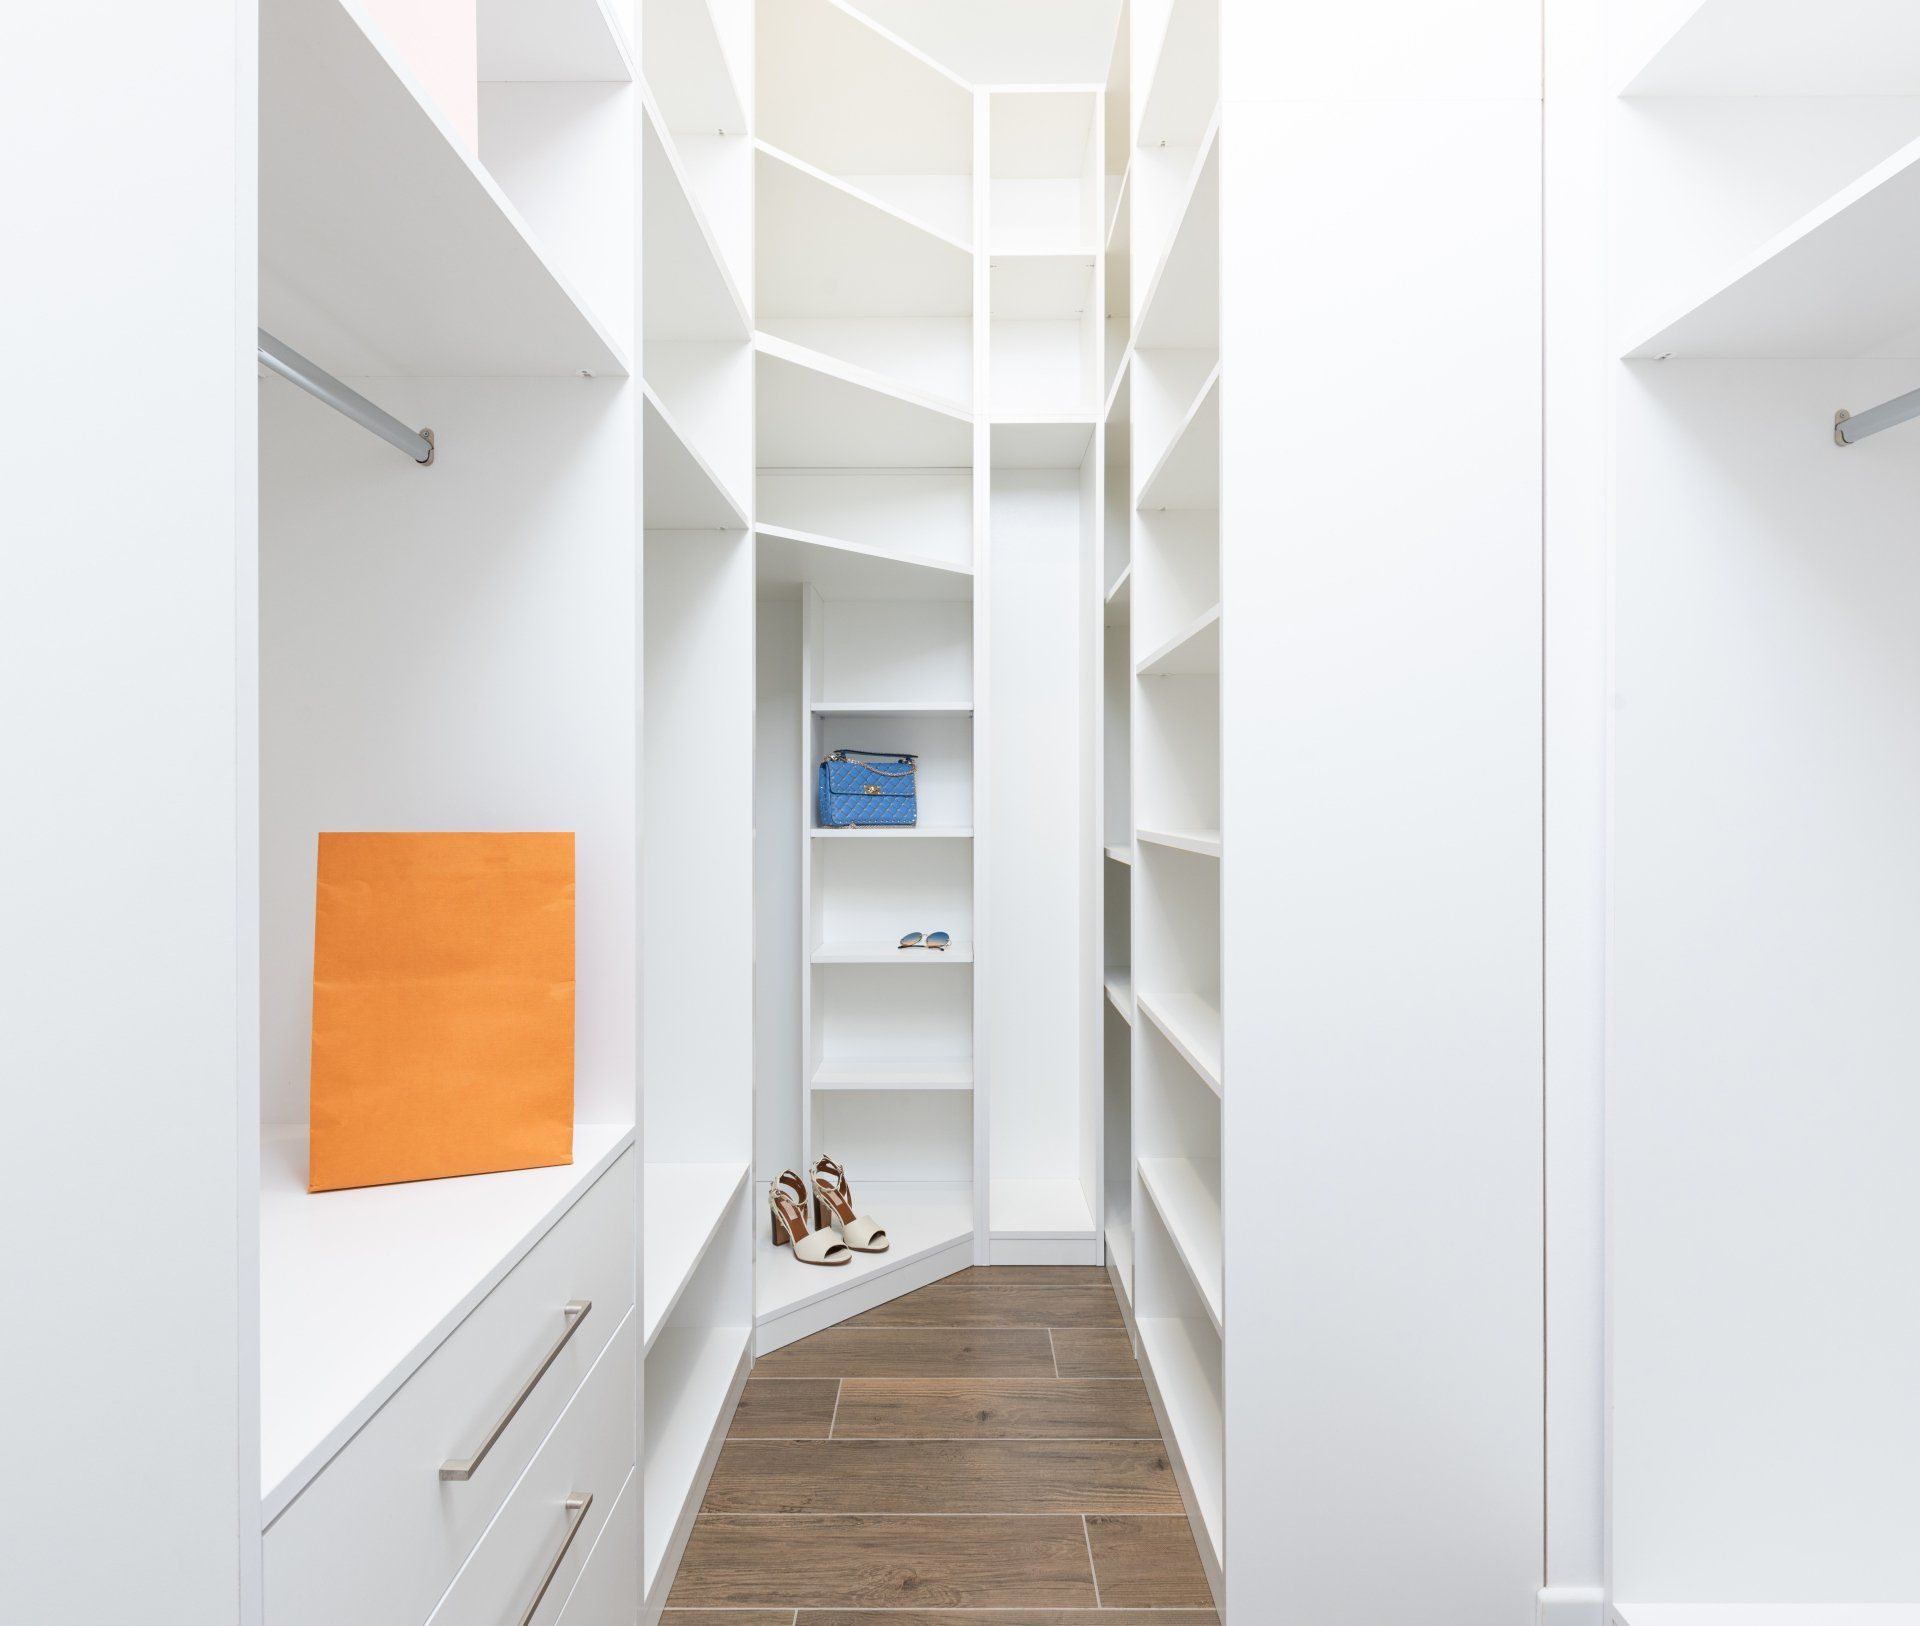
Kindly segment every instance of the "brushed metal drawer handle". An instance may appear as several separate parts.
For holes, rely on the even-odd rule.
[[[531,1626],[537,1612],[583,1524],[593,1501],[592,1493],[576,1493],[566,1498],[564,1505],[572,1517],[562,1543],[547,1567],[534,1597],[519,1622],[519,1626]]]
[[[502,1416],[470,1458],[449,1460],[440,1467],[439,1478],[444,1481],[465,1481],[471,1478],[583,1322],[592,1308],[592,1300],[574,1300],[565,1305],[566,1328],[516,1395]]]

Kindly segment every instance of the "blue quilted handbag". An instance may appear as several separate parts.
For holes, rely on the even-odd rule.
[[[917,824],[917,806],[915,757],[846,750],[836,750],[818,766],[818,819],[821,827],[910,826]]]

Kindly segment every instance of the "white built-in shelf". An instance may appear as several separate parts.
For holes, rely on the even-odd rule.
[[[875,195],[964,242],[970,240],[973,92],[946,68],[839,0],[785,0],[758,8],[756,133],[771,143]]]
[[[1210,370],[1195,400],[1175,430],[1174,435],[1141,488],[1136,506],[1143,510],[1212,510],[1219,505],[1220,418],[1219,413],[1219,368]]]
[[[884,1254],[855,1254],[851,1263],[840,1267],[812,1266],[794,1259],[791,1248],[772,1242],[770,1225],[763,1216],[756,1221],[756,1320],[763,1324],[841,1293],[863,1279],[890,1274],[973,1237],[973,1189],[971,1184],[902,1184],[859,1181],[855,1185],[856,1207],[887,1229],[890,1247]],[[765,1205],[764,1185],[756,1187],[757,1201]]]
[[[989,1182],[990,1229],[992,1237],[1034,1240],[1082,1240],[1094,1236],[1096,1231],[1085,1193],[1076,1179],[995,1179]]]
[[[1091,249],[1083,252],[1027,254],[998,252],[991,257],[989,275],[989,306],[993,320],[1035,320],[1076,318],[1082,316],[1093,302],[1098,252]]]
[[[973,1086],[973,1065],[970,1056],[823,1059],[815,1068],[810,1081],[812,1089],[837,1091],[968,1090]]]
[[[1147,285],[1134,338],[1136,350],[1171,349],[1218,351],[1219,249],[1218,116],[1216,112],[1198,154],[1169,239]]]
[[[974,577],[970,565],[762,522],[756,524],[758,580],[764,585],[809,585],[828,598],[865,601],[972,599]]]
[[[810,951],[813,965],[972,965],[973,945],[956,939],[943,950],[930,950],[919,947],[901,949],[896,942],[828,943],[817,945]]]
[[[1178,1255],[1190,1275],[1216,1331],[1223,1329],[1222,1292],[1223,1247],[1218,1165],[1206,1170],[1192,1160],[1176,1157],[1142,1158],[1137,1161],[1141,1185],[1157,1208]]]
[[[477,70],[481,81],[600,82],[630,82],[634,76],[631,48],[620,23],[613,17],[606,0],[481,0],[477,8]]]
[[[1130,1024],[1134,1021],[1135,1010],[1132,974],[1129,968],[1113,968],[1106,972],[1104,982],[1105,994],[1119,1015]]]
[[[1920,1603],[1846,1604],[1791,1603],[1787,1604],[1639,1604],[1615,1600],[1610,1611],[1610,1626],[1920,1626]]]
[[[320,1193],[308,1192],[308,1139],[304,1129],[268,1129],[262,1134],[260,1184],[260,1284],[261,1482],[264,1518],[271,1521],[633,1141],[632,1125],[579,1125],[574,1128],[574,1162],[565,1166]]]
[[[1161,847],[1174,849],[1206,857],[1219,858],[1222,852],[1221,832],[1216,829],[1158,829],[1143,827],[1136,829],[1137,841]]]
[[[669,408],[651,386],[643,386],[644,525],[649,530],[706,529],[745,529],[748,517],[713,468],[688,437]]]
[[[814,827],[809,831],[812,839],[845,840],[971,840],[974,833],[969,826],[947,826],[915,825],[908,826]]]
[[[744,99],[734,58],[745,43],[731,44],[724,35],[713,0],[640,0],[642,51],[650,90],[671,129],[744,136],[747,126]],[[544,0],[515,0],[520,4],[541,4]]]
[[[646,338],[664,340],[745,340],[752,331],[747,302],[687,170],[673,133],[650,97],[643,95],[643,168],[642,183],[643,319]]]
[[[1115,406],[1121,392],[1126,386],[1134,354],[1133,346],[1129,340],[1119,359],[1107,388],[1103,403],[1103,421],[1118,427],[1115,423]]]
[[[1127,247],[1121,228],[1123,221],[1126,217],[1132,171],[1131,155],[1116,184],[1112,184],[1106,206],[1103,239],[1103,251],[1110,255],[1117,251],[1124,253]]]
[[[1161,1402],[1216,1566],[1221,1552],[1224,1422],[1217,1394],[1220,1341],[1203,1323],[1176,1318],[1140,1318],[1136,1321],[1142,1353]]]
[[[1091,409],[1086,413],[994,417],[990,444],[993,468],[1077,468],[1084,462],[1095,426]]]
[[[1105,857],[1111,861],[1125,865],[1131,865],[1133,861],[1133,852],[1131,846],[1112,844],[1105,846]]]
[[[642,1447],[644,1582],[647,1593],[653,1593],[665,1555],[707,1453],[724,1423],[723,1414],[749,1349],[751,1327],[669,1326],[648,1354],[645,1367],[646,1425]]]
[[[1805,0],[1700,0],[1632,77],[1622,93],[1628,96],[1911,97],[1920,82],[1920,9],[1909,0],[1852,0],[1846,5],[1809,8]]]
[[[1219,672],[1221,605],[1215,604],[1178,630],[1159,647],[1136,664],[1136,672],[1140,677],[1215,674]]]
[[[1198,995],[1164,990],[1148,991],[1136,990],[1135,1009],[1152,1023],[1216,1095],[1222,1092],[1223,1029],[1220,1011]]]
[[[1105,619],[1108,626],[1123,627],[1130,625],[1132,589],[1132,569],[1130,561],[1123,569],[1119,577],[1107,594]]]
[[[1135,138],[1136,147],[1182,147],[1194,145],[1219,102],[1219,0],[1170,0],[1163,30],[1144,80],[1146,88]]]
[[[759,292],[761,309],[824,315],[846,306],[855,315],[971,314],[973,257],[969,244],[936,228],[882,198],[765,140],[756,140],[756,203],[760,224]]]
[[[643,1299],[643,1347],[650,1352],[724,1219],[732,1212],[748,1175],[746,1162],[713,1163],[645,1163],[642,1185]]]
[[[762,332],[754,334],[757,365],[757,461],[761,469],[820,468],[971,468],[973,421],[966,406],[907,388],[877,372],[852,365],[814,349]]]
[[[260,39],[259,170],[274,181],[259,192],[260,326],[340,376],[626,375],[630,365],[623,349],[558,268],[463,138],[432,107],[403,63],[387,55],[343,0],[286,0]]]
[[[859,701],[812,701],[810,708],[814,716],[970,715],[974,709],[971,700],[951,701],[901,701],[863,700]]]
[[[1920,283],[1911,272],[1920,255],[1920,139],[1899,150],[1685,300],[1674,314],[1626,349],[1628,358],[1785,358],[1920,357]]]

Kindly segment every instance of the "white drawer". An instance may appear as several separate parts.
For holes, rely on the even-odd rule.
[[[557,1626],[635,1626],[639,1616],[640,1520],[639,1472],[632,1470],[573,1590],[564,1605]]]
[[[270,1526],[264,1540],[265,1615],[271,1626],[420,1626],[633,1305],[635,1160],[630,1150],[596,1181]],[[562,1309],[576,1299],[593,1305],[469,1480],[442,1480],[442,1463],[473,1456],[568,1325]]]
[[[621,1496],[635,1464],[638,1318],[629,1313],[614,1340],[569,1405],[431,1617],[429,1626],[520,1626],[536,1598],[540,1599],[529,1626],[554,1626],[610,1521],[617,1516],[638,1528],[634,1498]],[[614,1531],[608,1539],[621,1546],[623,1534]]]

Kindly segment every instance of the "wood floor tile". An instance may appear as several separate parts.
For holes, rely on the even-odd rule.
[[[946,1513],[1181,1513],[1184,1506],[1166,1453],[1158,1441],[834,1441],[728,1440],[720,1456],[703,1507],[704,1512],[778,1514],[839,1512],[865,1514]]]
[[[939,1281],[917,1292],[889,1302],[842,1323],[850,1327],[1049,1327],[1060,1328],[1124,1326],[1120,1311],[1110,1286],[1104,1282],[1047,1286],[971,1282],[963,1275]]]
[[[1187,1518],[1089,1517],[1086,1522],[1103,1608],[1202,1607],[1211,1604],[1211,1594]]]
[[[762,1356],[753,1371],[761,1377],[882,1377],[905,1378],[1002,1377],[1051,1377],[1056,1373],[1048,1333],[1042,1329],[980,1330],[857,1329],[838,1325]]]
[[[1096,1329],[1062,1329],[1051,1334],[1058,1365],[1058,1375],[1063,1378],[1138,1378],[1139,1370],[1124,1328]]]
[[[838,1379],[761,1380],[751,1377],[745,1386],[729,1431],[730,1438],[825,1439],[828,1435],[840,1386]]]
[[[925,1380],[847,1379],[841,1387],[838,1413],[833,1425],[833,1438],[1056,1439],[1159,1439],[1157,1425],[1143,1383],[1106,1380]]]
[[[661,1626],[792,1626],[795,1611],[788,1608],[770,1611],[706,1610],[667,1609],[661,1619]]]
[[[1190,1626],[1218,1626],[1218,1615],[1210,1608],[1197,1610],[1151,1610],[1122,1613],[1044,1610],[982,1611],[960,1615],[939,1611],[880,1611],[800,1610],[797,1626],[1103,1626]],[[662,1626],[673,1626],[675,1616],[668,1614]],[[715,1626],[725,1626],[716,1616]]]
[[[677,1607],[858,1609],[1093,1608],[1095,1598],[1083,1521],[1076,1517],[762,1517],[706,1514],[697,1519],[669,1599]]]

